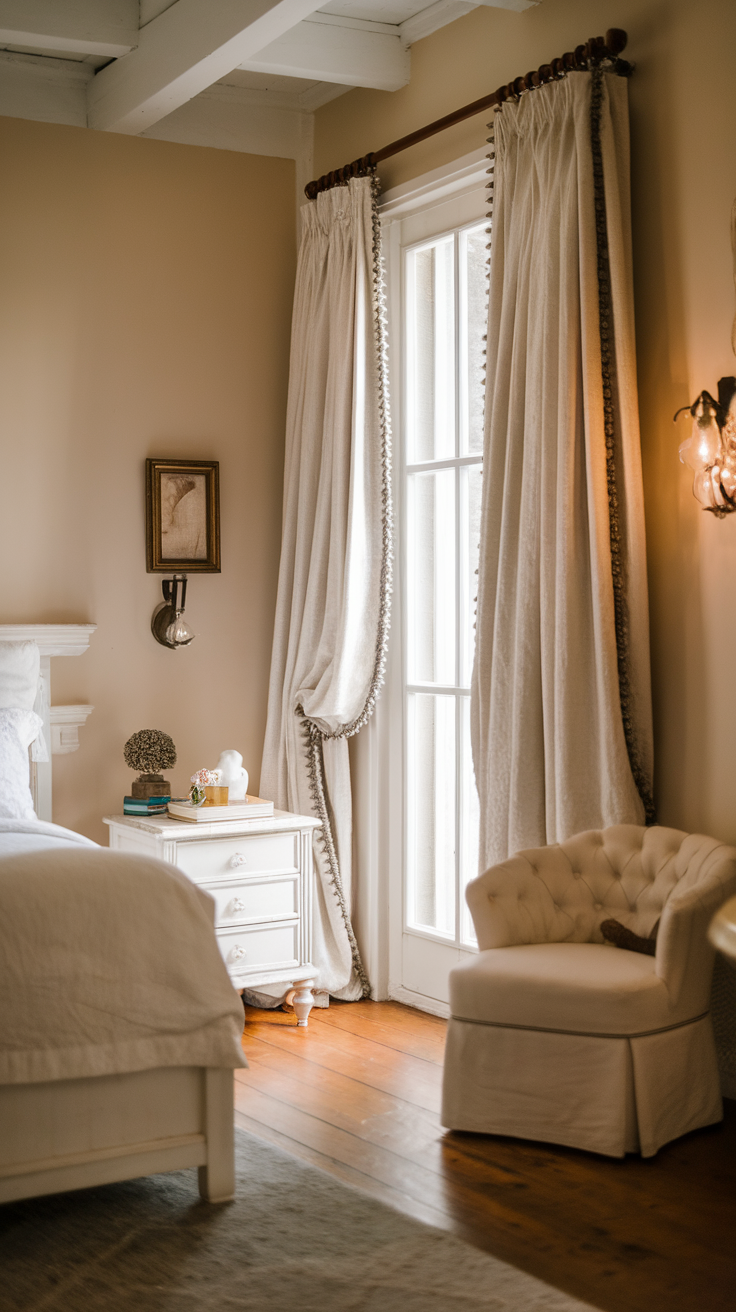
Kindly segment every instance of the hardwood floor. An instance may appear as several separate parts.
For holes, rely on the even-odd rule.
[[[438,1114],[445,1024],[441,1020],[398,1004],[366,1002],[312,1010],[308,1030],[297,1030],[293,1015],[247,1009],[243,1044],[251,1068],[236,1072],[236,1123],[413,1216],[440,1227],[606,1312],[732,1312],[736,1305],[736,1103],[728,1102],[725,1123],[666,1146],[654,1159],[611,1160],[573,1150],[491,1136],[449,1133],[440,1128]]]

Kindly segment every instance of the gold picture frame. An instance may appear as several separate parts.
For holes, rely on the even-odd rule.
[[[157,459],[150,458],[146,460],[146,538],[147,572],[171,573],[220,572],[219,461]]]

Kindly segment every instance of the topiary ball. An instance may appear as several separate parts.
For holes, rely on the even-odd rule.
[[[157,773],[172,767],[176,762],[177,757],[174,743],[170,736],[160,730],[147,729],[136,732],[126,743],[124,749],[124,758],[127,765],[132,769],[141,773]]]

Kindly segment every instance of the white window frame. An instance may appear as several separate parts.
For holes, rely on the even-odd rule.
[[[350,744],[353,776],[355,894],[352,907],[355,927],[375,998],[393,998],[441,1015],[448,1015],[447,1005],[403,987],[401,958],[406,909],[404,905],[405,801],[404,739],[405,723],[403,664],[405,645],[402,565],[405,555],[401,538],[406,508],[397,500],[404,489],[403,450],[403,395],[402,380],[404,351],[402,309],[403,248],[401,242],[401,223],[406,217],[427,215],[427,237],[438,235],[441,216],[437,208],[465,197],[476,212],[460,224],[449,222],[446,231],[476,224],[486,213],[487,154],[483,149],[385,193],[380,203],[388,293],[389,366],[395,454],[394,488],[397,499],[393,612],[386,681],[373,718]],[[411,935],[433,939],[459,960],[467,956],[468,948],[460,949],[443,936],[412,928]]]

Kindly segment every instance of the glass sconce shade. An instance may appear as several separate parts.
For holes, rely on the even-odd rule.
[[[695,471],[712,468],[719,460],[722,448],[720,431],[716,419],[716,409],[707,393],[702,393],[696,404],[692,432],[691,436],[680,445],[679,452],[681,461]]]
[[[680,460],[694,472],[693,493],[703,508],[720,518],[736,510],[736,412],[726,408],[728,402],[717,402],[707,391],[703,391],[691,407],[682,407],[689,410],[693,420],[692,433],[679,447]],[[722,385],[735,380],[723,379],[719,383],[719,394],[724,392]]]
[[[728,421],[723,431],[723,452],[720,470],[720,483],[727,499],[736,503],[736,415],[731,421],[732,430],[730,434]]]
[[[696,471],[693,481],[693,492],[696,498],[704,508],[715,511],[724,506],[725,501],[720,488],[720,470],[718,466],[712,466],[710,469]]]
[[[193,631],[185,619],[181,611],[177,611],[175,620],[167,627],[165,634],[168,644],[178,647],[187,644],[192,641],[195,636]]]
[[[177,649],[189,644],[196,636],[184,617],[187,582],[186,575],[180,576],[174,575],[172,579],[162,580],[163,600],[154,611],[151,623],[152,634],[160,644],[173,649]]]

